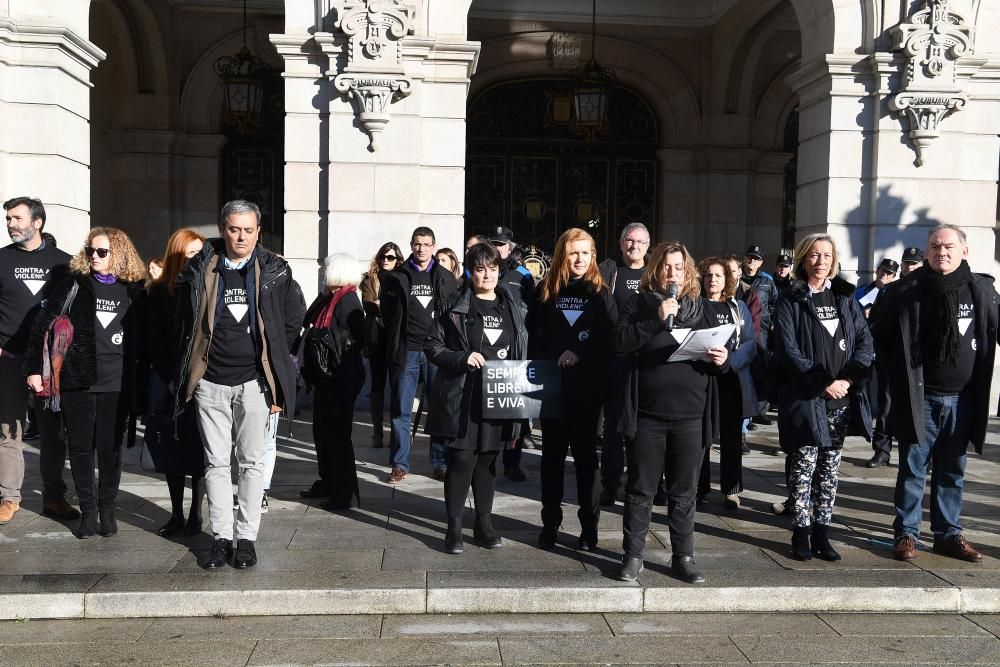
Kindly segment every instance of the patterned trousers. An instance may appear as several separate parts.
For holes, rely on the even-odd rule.
[[[846,434],[850,413],[849,406],[827,411],[827,419],[832,447],[820,449],[819,447],[800,447],[791,453],[791,469],[789,480],[791,490],[793,525],[797,527],[807,527],[813,522],[830,526],[838,484],[838,478],[842,455],[842,447]]]

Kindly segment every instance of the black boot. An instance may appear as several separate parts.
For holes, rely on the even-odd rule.
[[[841,560],[841,556],[831,545],[828,538],[829,526],[817,523],[812,523],[811,550],[812,555],[825,561],[834,562]]]
[[[678,578],[687,583],[692,584],[699,584],[705,582],[705,578],[697,569],[693,556],[673,556],[671,560],[671,566],[674,573]]]
[[[448,526],[445,538],[445,552],[451,554],[460,554],[464,552],[463,536],[462,531],[462,518],[448,520]]]
[[[491,519],[491,515],[485,515],[481,516],[477,515],[474,531],[474,538],[480,546],[489,549],[499,548],[503,546],[502,538],[498,535],[492,526]]]
[[[114,505],[107,507],[101,507],[99,510],[100,526],[97,532],[103,537],[108,537],[118,533],[118,528],[115,515],[116,511]]]
[[[372,441],[373,448],[384,448],[383,414],[383,410],[384,392],[372,392],[369,394],[370,414],[373,428]]]
[[[636,581],[637,577],[643,572],[644,568],[642,559],[637,557],[624,556],[622,566],[618,576],[618,580],[629,582]]]
[[[809,561],[812,557],[809,540],[810,526],[793,526],[792,543],[792,556],[795,560],[804,561]]]
[[[545,549],[551,549],[556,546],[558,534],[558,527],[548,526],[543,525],[543,526],[538,538],[538,545]]]
[[[79,525],[73,534],[79,539],[88,539],[94,537],[96,533],[97,517],[97,510],[83,510],[81,516]]]

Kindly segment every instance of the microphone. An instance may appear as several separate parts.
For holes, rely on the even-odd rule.
[[[667,287],[666,299],[677,299],[679,291],[679,287],[676,283],[672,283]],[[672,331],[675,323],[675,314],[671,314],[667,316],[665,323],[667,331]]]

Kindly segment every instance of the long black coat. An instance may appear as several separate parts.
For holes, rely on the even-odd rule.
[[[843,330],[848,362],[842,372],[835,377],[825,368],[826,347],[831,339],[817,316],[809,299],[809,288],[805,282],[797,280],[779,298],[775,310],[774,362],[777,366],[779,417],[779,437],[782,450],[789,451],[806,446],[832,448],[827,418],[826,399],[821,394],[834,380],[845,379],[851,382],[849,397],[852,411],[848,434],[871,438],[871,412],[865,385],[873,360],[873,340],[862,310],[853,296],[851,285],[838,280],[832,284]]]
[[[455,296],[432,328],[425,349],[431,362],[439,368],[429,396],[430,400],[425,431],[435,437],[457,439],[466,436],[470,415],[473,384],[466,380],[476,372],[468,366],[467,360],[472,352],[480,352],[483,333],[481,318],[469,316],[472,292],[467,286]],[[509,313],[516,334],[508,360],[521,360],[526,359],[528,336],[525,324],[526,308],[519,297],[514,297],[505,286],[496,289],[497,297]],[[518,423],[513,437],[517,437]],[[469,341],[478,341],[474,347]]]
[[[921,268],[899,280],[881,293],[871,316],[876,339],[880,369],[888,379],[892,409],[894,432],[900,443],[915,443],[924,439],[923,405],[924,401],[923,369],[919,341],[920,312],[923,295],[919,280],[921,272],[929,269]],[[989,275],[973,274],[970,286],[974,303],[976,351],[973,375],[970,385],[973,389],[973,422],[969,441],[978,453],[982,453],[990,411],[989,399],[1000,321],[1000,297],[994,287],[994,279]]]

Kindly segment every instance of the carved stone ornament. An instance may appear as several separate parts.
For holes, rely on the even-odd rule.
[[[379,136],[390,119],[389,109],[392,102],[411,93],[412,81],[404,75],[401,41],[413,28],[415,9],[399,0],[346,0],[334,26],[349,38],[347,67],[334,80],[335,88],[354,101],[360,122],[369,135],[371,152],[377,150]]]
[[[972,27],[965,24],[963,17],[950,9],[951,0],[925,0],[924,8],[915,12],[908,21],[893,28],[894,50],[902,53],[906,60],[901,91],[889,99],[890,110],[907,113],[910,123],[910,137],[917,153],[916,166],[922,166],[924,162],[923,152],[940,134],[940,123],[948,114],[962,109],[969,99],[959,88],[954,63],[971,48]]]
[[[577,33],[567,33],[557,32],[552,35],[548,42],[550,58],[554,68],[559,69],[571,69],[579,65],[581,50],[581,36]]]

